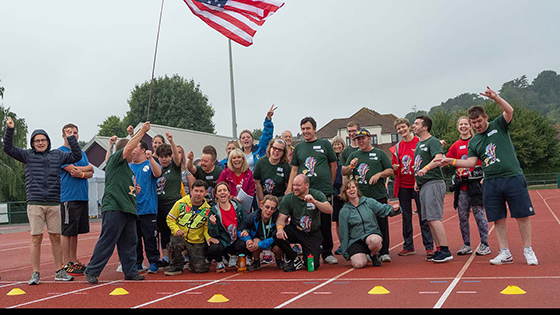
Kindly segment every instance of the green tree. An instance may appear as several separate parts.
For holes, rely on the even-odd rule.
[[[107,118],[102,124],[98,125],[100,129],[98,133],[99,136],[106,136],[110,137],[116,135],[119,137],[126,137],[127,135],[126,128],[128,127],[118,116],[112,115]]]
[[[0,153],[0,178],[3,178],[0,182],[0,200],[5,201],[22,201],[26,199],[24,165],[5,154],[2,149]],[[13,143],[15,147],[26,148],[27,146],[27,139],[28,128],[24,118],[17,118],[16,114],[10,111],[10,109],[0,105],[0,121],[4,122],[8,116],[11,116],[15,124],[15,129]],[[4,124],[0,126],[0,131],[3,137],[7,126]]]
[[[130,125],[135,126],[149,119],[152,124],[156,124],[211,133],[216,132],[212,120],[215,110],[209,105],[207,96],[202,93],[199,85],[192,80],[187,80],[177,75],[154,78],[151,102],[148,118],[148,107],[150,91],[150,80],[135,86],[128,100],[129,110],[122,120],[115,116],[109,116],[100,126],[99,135],[108,136],[126,136],[126,128]]]

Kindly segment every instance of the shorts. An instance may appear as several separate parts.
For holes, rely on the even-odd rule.
[[[487,218],[489,222],[494,222],[498,220],[507,218],[507,212],[508,206],[512,218],[524,218],[535,214],[530,197],[528,192],[526,180],[524,175],[516,175],[516,176],[496,178],[484,179],[482,187],[483,191],[483,201],[486,212]]]
[[[89,201],[68,201],[61,203],[60,207],[61,211],[61,217],[62,227],[61,234],[64,236],[77,236],[78,234],[82,234],[89,233]]]
[[[30,225],[30,231],[31,235],[42,235],[44,230],[44,225],[47,224],[47,230],[49,234],[61,234],[61,216],[60,205],[39,205],[27,204],[27,212],[28,218]]]
[[[421,186],[419,196],[421,207],[421,213],[423,220],[432,221],[441,221],[443,217],[444,200],[446,192],[446,183],[442,180],[433,180],[427,182]]]
[[[361,239],[354,242],[348,247],[347,252],[349,257],[351,257],[355,255],[360,253],[367,254],[371,254],[372,251],[369,248],[363,239]]]

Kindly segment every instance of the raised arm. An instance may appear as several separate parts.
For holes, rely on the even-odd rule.
[[[486,91],[482,93],[479,94],[486,97],[487,97],[495,101],[503,111],[503,116],[507,123],[509,124],[513,118],[513,114],[514,110],[512,106],[505,100],[502,98],[494,91],[488,87]]]

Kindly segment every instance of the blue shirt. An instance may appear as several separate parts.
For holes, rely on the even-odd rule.
[[[129,164],[136,177],[136,183],[141,187],[140,193],[136,195],[137,209],[137,215],[157,214],[158,203],[157,190],[157,177],[154,176],[150,164],[150,160],[145,161],[137,164],[133,163]]]
[[[70,164],[61,165],[62,169],[60,175],[61,190],[60,195],[60,202],[75,201],[88,201],[88,191],[89,185],[87,179],[83,178],[78,178],[72,177],[70,173],[63,169]],[[89,162],[85,153],[82,150],[82,159],[72,165],[81,167],[84,166],[88,166]],[[66,152],[71,152],[70,148],[63,146],[57,149]]]

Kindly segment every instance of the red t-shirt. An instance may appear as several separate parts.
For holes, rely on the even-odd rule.
[[[455,159],[459,159],[466,160],[468,157],[468,144],[471,138],[465,139],[460,139],[454,143],[452,145],[449,149],[446,157]],[[456,173],[461,177],[469,177],[474,168],[457,168]],[[462,190],[466,190],[466,184],[463,184],[461,187]],[[481,161],[479,159],[476,165],[481,165]]]
[[[398,144],[398,148],[395,148],[395,155],[393,153],[392,164],[399,164],[398,175],[400,178],[400,182],[399,186],[405,188],[414,188],[415,181],[414,174],[414,151],[419,140],[418,136],[413,138],[411,141],[407,142],[403,140]]]
[[[230,208],[229,210],[225,210],[220,206],[222,224],[226,229],[228,232],[232,241],[236,240],[237,236],[237,225],[238,225],[236,213],[233,204],[232,205],[230,201]]]

